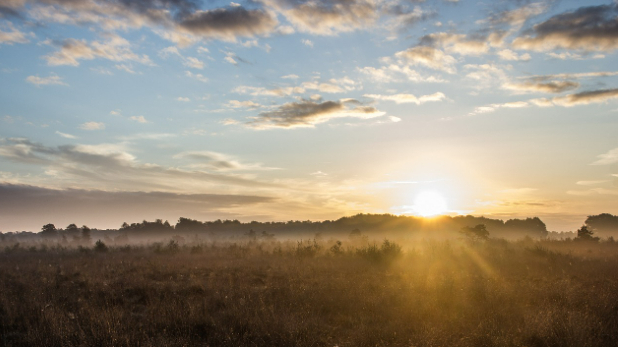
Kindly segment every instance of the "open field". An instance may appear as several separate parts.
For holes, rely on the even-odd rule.
[[[6,246],[0,253],[0,346],[194,346],[566,346],[618,346],[618,243],[611,242],[537,241],[528,240],[513,242],[494,240],[473,243],[461,241],[425,241],[399,246],[393,243],[362,244],[345,241],[339,246],[334,240],[314,242],[247,241],[243,243],[159,244],[144,246],[68,249],[57,246],[42,247]]]

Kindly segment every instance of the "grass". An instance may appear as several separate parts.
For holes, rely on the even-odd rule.
[[[609,242],[535,241],[529,239],[516,242],[497,240],[473,243],[454,241],[424,241],[402,246],[393,242],[357,244],[337,241],[202,243],[180,244],[174,241],[143,246],[113,246],[73,249],[50,245],[6,245],[0,253],[0,345],[13,346],[312,346],[618,346],[618,244]]]

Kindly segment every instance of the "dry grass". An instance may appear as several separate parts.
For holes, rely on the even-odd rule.
[[[181,246],[172,243],[138,247],[111,247],[108,251],[74,250],[52,247],[42,251],[38,248],[8,247],[0,255],[0,346],[79,346],[398,346],[618,346],[618,246],[612,243],[542,242],[528,240],[512,243],[496,240],[475,244],[424,241],[409,246],[401,254],[395,245],[353,246],[345,242],[337,248],[335,241],[294,243],[197,244]]]

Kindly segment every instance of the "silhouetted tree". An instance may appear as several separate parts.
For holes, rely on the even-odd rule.
[[[83,243],[88,245],[91,244],[92,240],[91,239],[91,229],[85,225],[83,225],[81,229],[82,229],[82,241]]]
[[[471,240],[474,241],[486,240],[489,239],[489,232],[484,224],[479,224],[474,227],[469,227],[467,226],[460,229],[460,233],[461,233]]]
[[[597,233],[605,235],[612,233],[618,233],[618,217],[608,213],[601,213],[603,214],[588,216],[584,224],[590,229]]]
[[[531,236],[542,237],[547,237],[548,233],[545,223],[541,221],[537,216],[533,218],[519,219],[512,219],[505,222],[505,228],[510,231],[527,234]]]
[[[576,240],[583,241],[590,241],[597,242],[599,241],[599,237],[595,237],[593,236],[594,232],[591,230],[585,225],[576,231],[578,236],[577,236]]]
[[[107,246],[103,241],[99,240],[95,242],[94,250],[97,252],[106,252],[108,251],[108,247]]]
[[[56,238],[58,235],[58,231],[55,226],[55,225],[50,223],[43,226],[41,232],[41,236],[48,239]]]
[[[73,241],[77,241],[79,240],[79,236],[80,230],[74,223],[70,224],[65,228],[65,232],[66,236],[70,238],[72,242]]]

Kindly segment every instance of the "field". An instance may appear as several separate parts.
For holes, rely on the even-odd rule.
[[[439,346],[618,346],[618,244],[613,242],[537,241],[527,239],[518,241],[490,240],[482,242],[425,240],[409,244],[344,240],[342,244],[332,240],[295,242],[253,241],[230,243],[209,242],[181,244],[174,242],[135,246],[65,248],[57,245],[6,246],[0,252],[0,345],[9,346]]]

